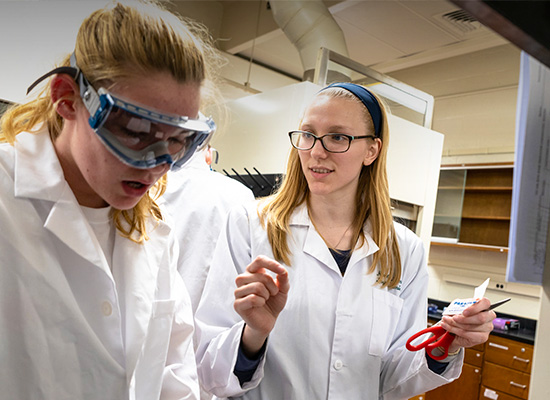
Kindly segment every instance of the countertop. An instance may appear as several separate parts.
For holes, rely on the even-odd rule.
[[[498,318],[515,319],[520,322],[520,327],[517,329],[501,330],[495,328],[491,334],[502,337],[533,345],[536,331],[536,320],[516,316],[499,312],[495,310]],[[428,304],[437,306],[436,312],[428,310],[428,318],[436,320],[440,320],[444,309],[450,303],[428,298]]]

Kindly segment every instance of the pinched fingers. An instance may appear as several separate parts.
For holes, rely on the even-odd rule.
[[[462,315],[446,316],[442,318],[440,325],[447,331],[452,333],[456,336],[454,344],[464,347],[471,347],[483,343],[488,339],[489,335],[493,329],[492,321],[496,315],[493,311],[483,311],[489,307],[484,307],[478,312],[469,316]]]
[[[254,283],[258,283],[264,286],[268,291],[271,296],[277,295],[280,291],[284,293],[288,293],[288,275],[286,269],[277,262],[265,256],[257,256],[252,263],[247,266],[246,272],[240,275],[236,279],[236,284],[238,288],[249,285]]]
[[[260,272],[266,269],[271,271],[276,274],[286,273],[286,269],[282,265],[276,261],[266,256],[260,255],[255,258],[252,263],[247,266],[246,270],[250,273]]]

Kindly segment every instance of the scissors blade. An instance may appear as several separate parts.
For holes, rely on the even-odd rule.
[[[484,310],[484,311],[488,311],[493,309],[511,300],[511,298],[506,298],[504,299],[499,301],[492,304],[491,305],[488,309]]]

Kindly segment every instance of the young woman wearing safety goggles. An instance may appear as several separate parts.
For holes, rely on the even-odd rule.
[[[0,368],[2,399],[129,399],[198,398],[199,392],[192,342],[193,320],[188,294],[177,271],[177,244],[152,194],[163,193],[166,171],[182,166],[198,147],[206,145],[215,128],[213,121],[200,115],[204,85],[213,77],[205,54],[215,54],[197,34],[196,28],[156,5],[147,3],[132,4],[115,3],[92,13],[80,26],[73,55],[65,58],[61,67],[51,71],[49,83],[36,99],[8,110],[1,121],[0,143],[0,255],[0,338],[0,360],[10,368]]]

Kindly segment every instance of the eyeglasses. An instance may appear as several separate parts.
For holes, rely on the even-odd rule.
[[[292,146],[298,150],[309,150],[313,148],[317,140],[320,140],[323,147],[326,151],[333,153],[343,153],[348,151],[352,141],[356,139],[375,138],[374,135],[357,136],[335,133],[331,133],[318,137],[310,132],[295,130],[297,131],[290,131],[289,134]]]

